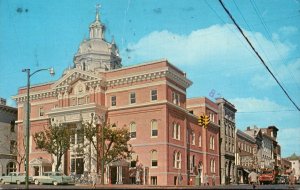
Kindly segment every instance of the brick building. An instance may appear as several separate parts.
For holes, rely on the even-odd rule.
[[[249,135],[238,129],[236,133],[236,148],[235,161],[237,169],[237,182],[239,183],[243,183],[248,184],[248,174],[252,171],[256,171],[259,166],[257,163],[257,149],[256,140],[252,137]]]
[[[46,125],[62,123],[76,130],[81,121],[90,121],[93,115],[97,115],[118,127],[127,127],[131,134],[130,142],[135,152],[132,159],[137,159],[143,167],[142,184],[169,185],[178,184],[178,175],[183,177],[182,184],[194,183],[195,177],[199,171],[201,175],[207,174],[210,182],[215,175],[217,185],[219,180],[219,144],[218,107],[212,102],[207,99],[187,99],[186,89],[193,83],[187,78],[185,73],[164,59],[126,67],[122,67],[116,43],[105,41],[103,26],[97,12],[95,21],[89,26],[90,34],[89,39],[85,39],[80,45],[74,59],[74,67],[66,69],[61,78],[56,81],[42,84],[33,85],[30,90],[31,111],[30,152],[29,164],[30,170],[30,175],[40,175],[43,171],[52,170],[56,159],[47,153],[35,148],[35,144],[32,138],[33,134],[42,130]],[[92,162],[70,149],[65,155],[60,169],[67,174],[71,172],[82,173],[96,168],[96,163]],[[130,160],[124,160],[106,166],[105,183],[134,183],[127,173],[130,166]],[[26,87],[21,87],[14,98],[17,102],[18,108],[18,139],[23,141],[24,113],[24,105],[26,101]],[[213,119],[208,128],[200,127],[197,122],[199,112],[211,114]],[[81,134],[75,134],[73,144],[83,143]],[[195,110],[194,114],[188,109],[190,105]],[[205,101],[204,105],[196,103]]]

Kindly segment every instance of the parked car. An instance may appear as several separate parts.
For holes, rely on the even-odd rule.
[[[67,176],[60,172],[44,172],[42,176],[33,176],[33,181],[36,185],[43,184],[51,184],[55,185],[62,184],[69,184],[74,183],[71,176]]]
[[[8,183],[14,183],[18,184],[25,183],[25,177],[26,177],[25,173],[15,172],[11,172],[6,176],[0,176],[0,180],[1,184]],[[32,177],[29,177],[29,183],[33,182],[32,181]]]

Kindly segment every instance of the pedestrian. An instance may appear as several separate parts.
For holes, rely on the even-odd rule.
[[[252,171],[248,176],[249,183],[253,186],[253,189],[257,188],[256,187],[258,176],[256,172]]]
[[[215,174],[213,174],[212,179],[212,186],[215,186],[215,182],[216,178]]]
[[[294,188],[295,178],[294,173],[294,169],[293,169],[289,176],[289,188]]]
[[[177,185],[181,185],[181,183],[183,179],[183,177],[181,173],[179,173],[178,177],[178,181]]]
[[[91,173],[92,181],[92,186],[94,190],[96,187],[97,178],[97,174],[94,169],[92,175]]]
[[[208,181],[208,177],[206,173],[205,173],[203,181],[205,187],[207,185],[208,186],[209,185]]]

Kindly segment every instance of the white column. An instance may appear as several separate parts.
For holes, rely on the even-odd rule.
[[[119,184],[123,184],[122,179],[122,166],[119,166],[119,171],[120,175],[119,180]]]
[[[117,175],[116,184],[119,184],[119,167],[117,165]]]

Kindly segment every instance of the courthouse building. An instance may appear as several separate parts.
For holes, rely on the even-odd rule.
[[[205,98],[187,99],[187,88],[193,83],[187,78],[185,73],[165,59],[143,63],[127,67],[122,67],[121,59],[118,53],[118,49],[114,41],[108,43],[104,38],[104,27],[97,12],[95,21],[89,27],[90,34],[88,39],[83,41],[74,57],[74,67],[66,69],[61,78],[56,81],[42,84],[32,85],[30,91],[31,112],[30,127],[30,156],[29,161],[30,175],[40,175],[44,171],[54,169],[55,159],[51,155],[36,148],[32,137],[34,133],[44,130],[45,126],[56,124],[64,124],[75,129],[81,121],[90,121],[93,115],[98,115],[116,127],[127,127],[131,134],[131,142],[134,152],[133,159],[137,159],[143,167],[142,184],[167,185],[195,183],[195,177],[199,174],[203,182],[203,176],[207,174],[210,184],[213,180],[219,184],[219,140],[218,107],[215,103]],[[131,167],[130,160],[123,160],[106,166],[105,183],[134,183],[134,179],[127,173]],[[79,174],[88,170],[89,160],[78,154],[70,149],[64,156],[61,171],[67,174],[74,171]],[[18,140],[23,141],[24,115],[24,106],[26,102],[26,87],[21,87],[14,98],[17,102],[18,110]],[[198,125],[198,117],[200,113],[210,114],[211,122],[207,128]],[[76,134],[72,144],[82,143],[80,134]],[[178,182],[178,176],[183,176],[182,181]],[[96,169],[96,164],[92,162],[92,169]]]

